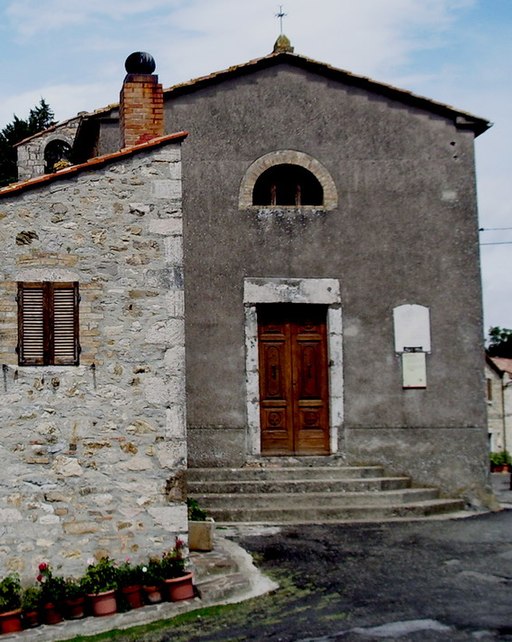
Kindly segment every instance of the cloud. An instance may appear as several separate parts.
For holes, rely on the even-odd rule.
[[[42,32],[53,32],[66,28],[79,26],[85,29],[91,23],[103,20],[111,20],[118,21],[165,8],[171,8],[180,3],[169,0],[116,0],[88,0],[84,3],[80,0],[47,0],[43,3],[38,0],[15,0],[8,3],[5,12],[11,27],[21,36],[25,38],[32,37]]]

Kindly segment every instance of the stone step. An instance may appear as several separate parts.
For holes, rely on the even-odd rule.
[[[324,523],[342,521],[376,521],[401,518],[420,518],[447,513],[453,513],[463,510],[464,504],[462,500],[436,499],[397,505],[383,506],[374,504],[339,507],[323,507],[305,508],[301,506],[295,507],[277,507],[264,509],[252,508],[236,508],[228,507],[211,509],[210,514],[218,524],[227,523],[262,523],[266,524],[315,523]]]
[[[231,481],[268,480],[328,479],[349,479],[382,477],[384,473],[383,466],[331,466],[327,467],[298,465],[294,466],[273,466],[269,465],[264,467],[258,466],[248,466],[240,468],[189,468],[187,472],[187,478],[189,482],[203,482],[227,480]]]
[[[216,509],[227,507],[231,510],[256,509],[272,509],[278,511],[285,511],[290,508],[311,509],[328,507],[334,510],[340,508],[356,506],[385,506],[409,504],[438,499],[438,490],[421,488],[415,489],[408,488],[401,490],[365,492],[333,492],[269,493],[256,494],[252,493],[218,494],[214,493],[191,495],[210,515]]]
[[[188,481],[188,495],[195,495],[204,493],[227,494],[240,493],[244,494],[255,493],[285,493],[324,492],[328,493],[339,492],[362,492],[404,489],[410,487],[410,479],[406,477],[384,477],[347,479],[329,479],[326,474],[324,479],[280,479],[242,480]]]
[[[286,457],[252,461],[240,468],[220,468],[188,469],[188,492],[217,522],[234,523],[239,522],[280,524],[349,521],[373,521],[402,518],[423,518],[433,515],[461,511],[465,507],[462,500],[439,499],[438,490],[430,488],[411,488],[411,479],[403,476],[385,476],[383,466],[348,466],[339,458],[328,458],[327,465],[323,465],[325,458],[292,458]]]

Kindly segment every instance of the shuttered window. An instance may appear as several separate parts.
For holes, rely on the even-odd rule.
[[[18,349],[19,365],[79,365],[78,321],[78,311],[79,295],[77,282],[24,282],[18,284]]]

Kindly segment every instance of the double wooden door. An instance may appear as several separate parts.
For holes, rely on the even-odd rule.
[[[258,306],[259,378],[260,386],[261,438],[261,452],[265,455],[314,455],[329,454],[329,428],[326,323],[326,306],[291,304],[271,304]]]

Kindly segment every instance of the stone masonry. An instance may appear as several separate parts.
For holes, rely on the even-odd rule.
[[[181,165],[180,136],[168,136],[158,141],[6,190],[0,191],[0,361],[2,369],[0,415],[0,576],[9,571],[19,571],[23,577],[32,578],[40,561],[47,560],[67,574],[83,572],[88,558],[106,553],[115,558],[143,559],[172,545],[175,535],[187,532],[184,478],[186,465],[183,278],[182,261]],[[79,281],[80,366],[19,367],[17,355],[17,285],[18,281]]]
[[[81,116],[77,116],[46,130],[44,133],[37,134],[28,139],[21,145],[17,146],[17,156],[18,180],[25,180],[43,174],[45,169],[44,152],[47,145],[51,142],[55,140],[66,142],[72,147],[75,135],[81,120]]]

